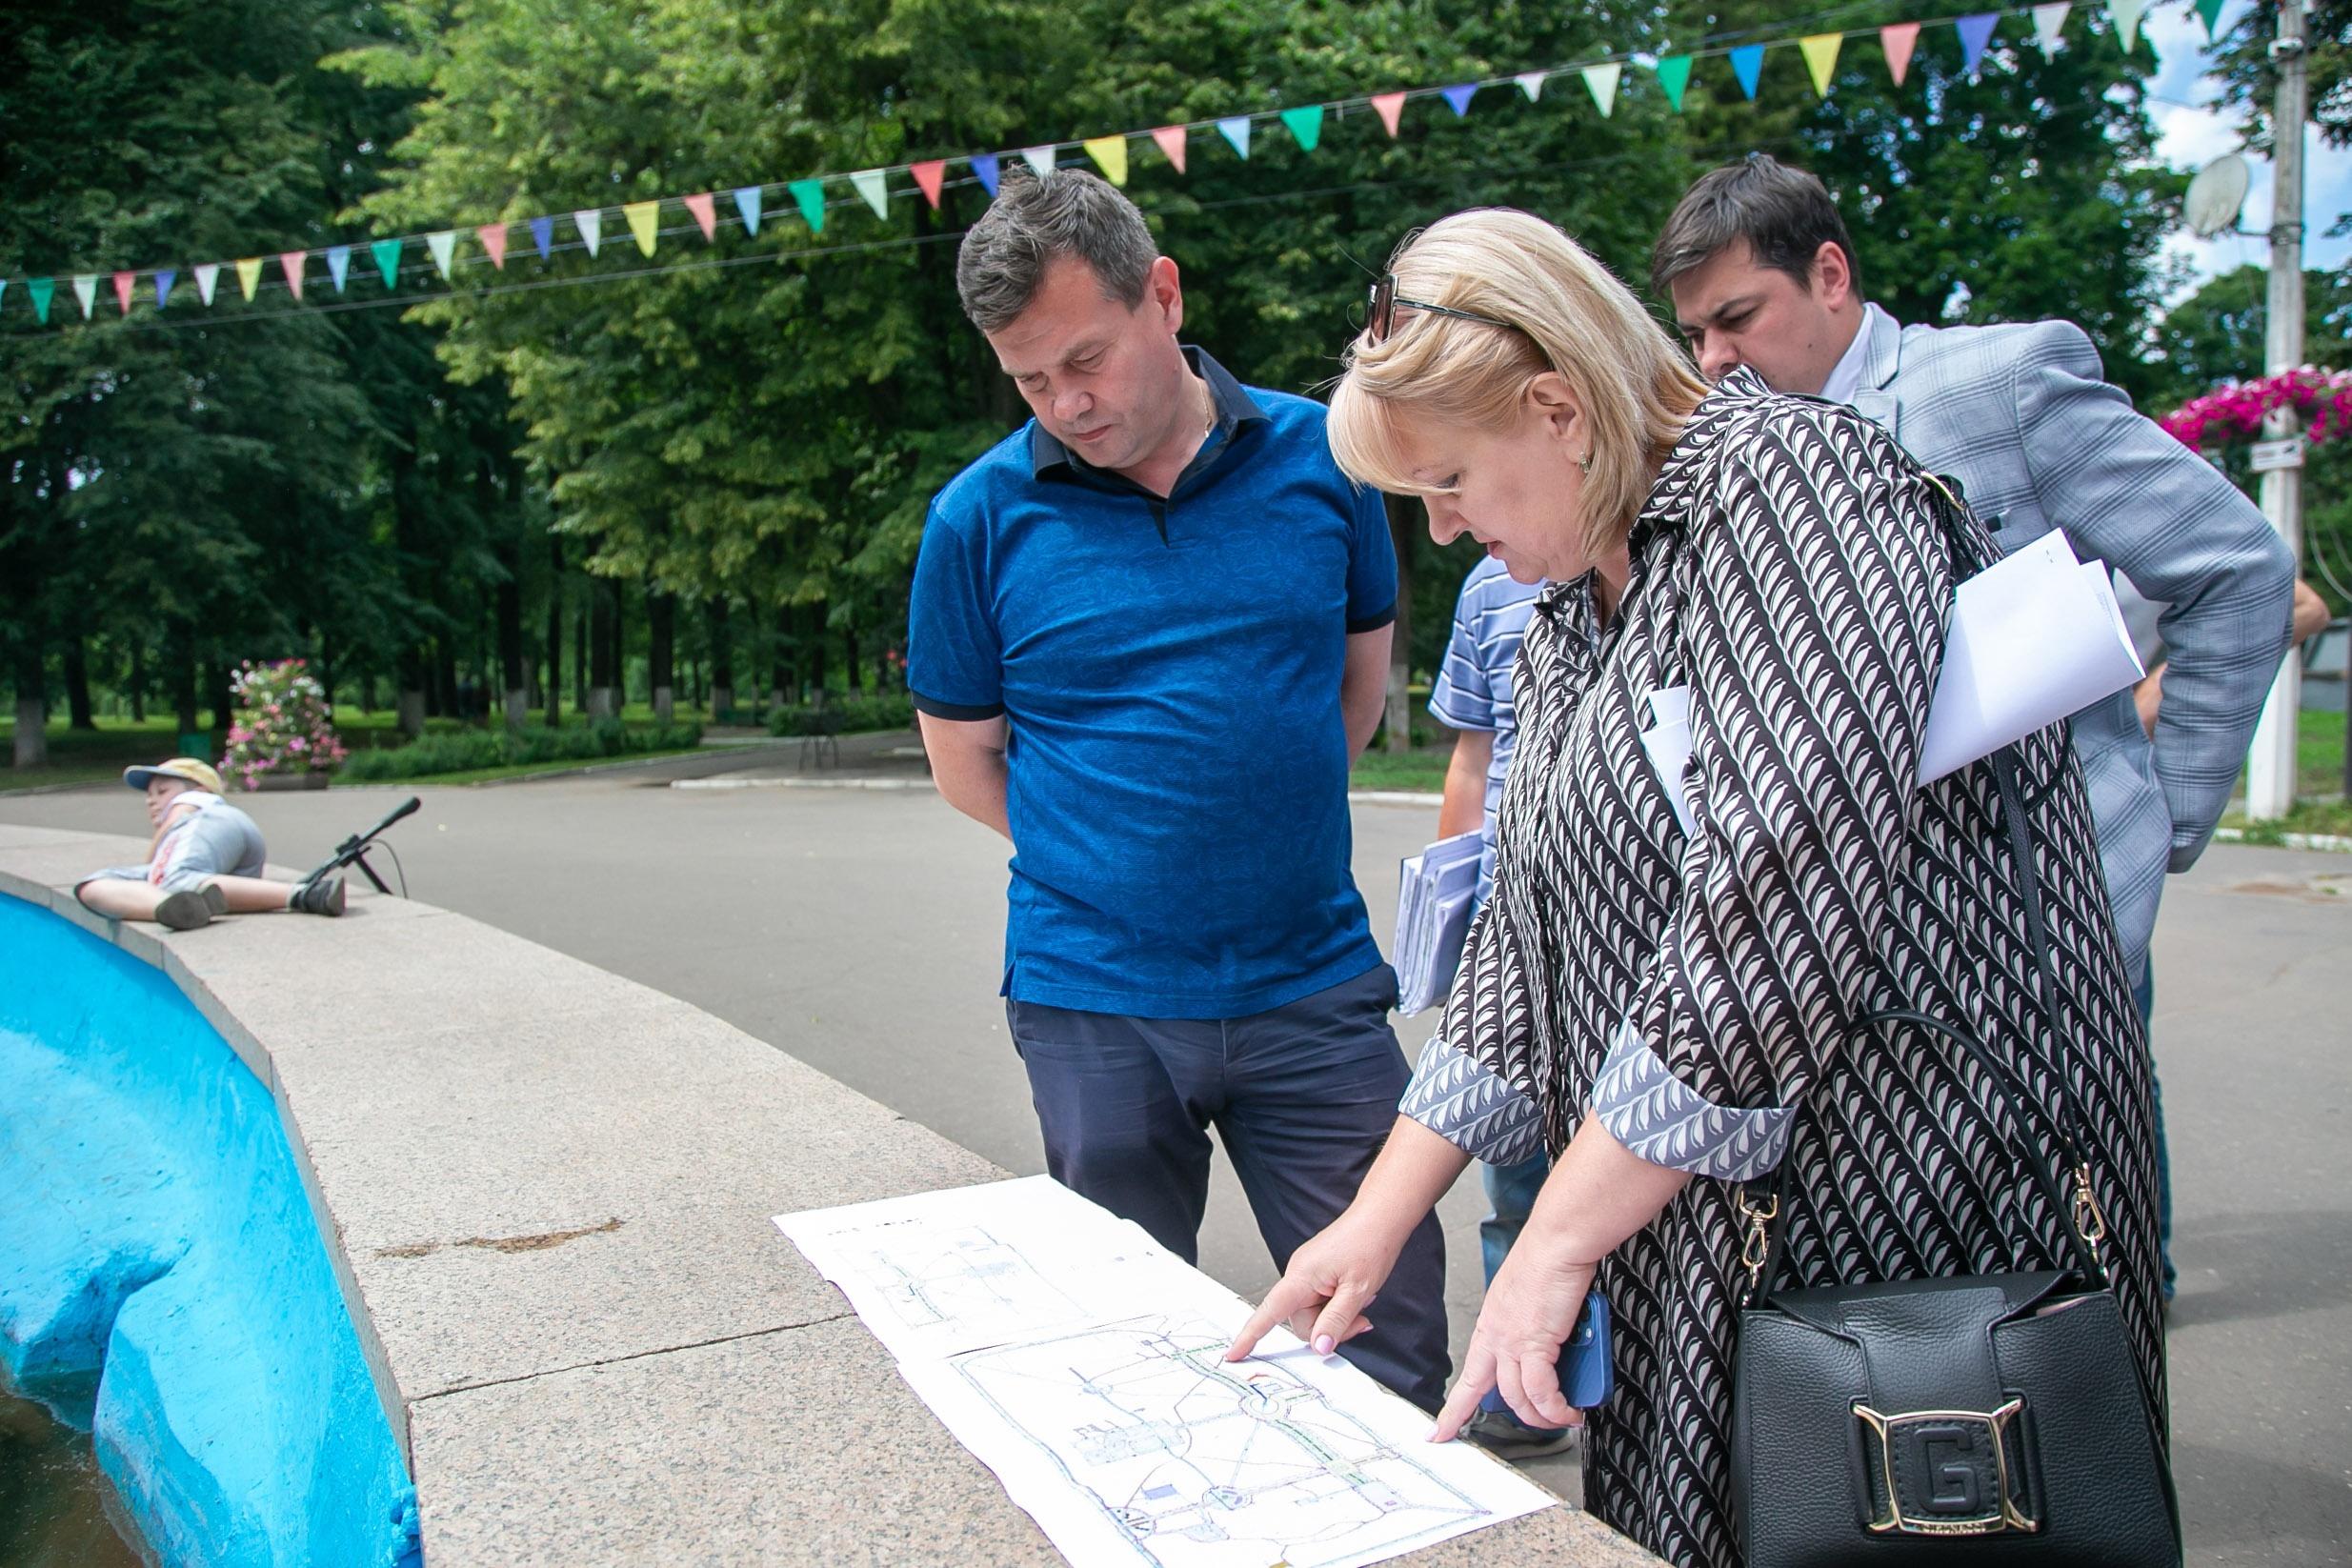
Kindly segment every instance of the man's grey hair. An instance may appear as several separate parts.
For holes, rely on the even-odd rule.
[[[1085,262],[1097,277],[1105,297],[1131,309],[1142,300],[1157,251],[1141,212],[1120,191],[1099,177],[1080,170],[1061,170],[1036,177],[1025,170],[1005,171],[995,199],[960,243],[955,278],[962,306],[969,319],[984,333],[995,332],[1016,319],[1032,303],[1052,262],[1066,256]]]
[[[1757,265],[1787,274],[1802,286],[1810,286],[1815,259],[1822,243],[1836,243],[1843,253],[1858,297],[1861,289],[1860,271],[1853,244],[1834,199],[1819,177],[1760,153],[1749,153],[1743,160],[1711,171],[1693,185],[1671,214],[1654,249],[1651,263],[1651,289],[1660,300],[1670,296],[1673,282],[1700,267],[1737,241],[1746,239]]]

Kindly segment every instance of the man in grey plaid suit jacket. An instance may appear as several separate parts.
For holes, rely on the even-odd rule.
[[[2098,353],[2081,329],[2064,322],[1958,328],[1903,327],[1862,296],[1848,233],[1820,182],[1759,154],[1703,176],[1679,203],[1654,252],[1653,278],[1710,378],[1746,363],[1777,390],[1844,400],[1886,428],[1927,469],[1960,481],[1967,499],[2009,552],[2061,526],[2082,557],[2102,559],[2149,599],[2169,606],[2159,627],[2170,654],[2160,718],[2151,741],[2126,690],[2073,716],[2071,732],[2085,773],[2127,974],[2146,991],[2145,956],[2166,873],[2186,870],[2201,853],[2232,794],[2260,710],[2286,646],[2296,564],[2262,514],[2222,474],[2132,409],[2127,395],[2102,380]]]
[[[1954,328],[1904,327],[1863,298],[1852,243],[1833,200],[1816,177],[1757,153],[1701,177],[1679,202],[1653,251],[1653,289],[1673,300],[1679,326],[1709,378],[1745,363],[1777,390],[1847,402],[1887,429],[1925,468],[1955,479],[2006,552],[2061,526],[2081,556],[2101,559],[2165,611],[2158,628],[2170,654],[2155,734],[2143,730],[2128,689],[2072,716],[2070,730],[2086,779],[2119,937],[2144,1017],[2153,1002],[2147,954],[2165,875],[2194,864],[2229,800],[2265,696],[2288,640],[2296,561],[2265,518],[2222,474],[2134,411],[2126,394],[2103,381],[2098,352],[2079,327],[2063,322]],[[2168,1243],[2171,1196],[2160,1101],[2157,1127],[2161,1230]],[[2169,1299],[2174,1270],[2165,1256],[2164,1290]]]

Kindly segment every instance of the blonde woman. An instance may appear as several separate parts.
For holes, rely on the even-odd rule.
[[[1845,408],[1774,393],[1746,371],[1710,390],[1626,288],[1556,227],[1522,212],[1481,210],[1444,219],[1399,251],[1335,393],[1328,432],[1338,464],[1359,483],[1424,497],[1439,542],[1471,533],[1523,581],[1550,577],[1527,632],[1517,686],[1520,737],[1498,814],[1497,885],[1386,1148],[1343,1216],[1298,1250],[1235,1351],[1283,1320],[1324,1352],[1364,1326],[1398,1245],[1473,1157],[1509,1163],[1547,1147],[1556,1162],[1524,1233],[1492,1285],[1435,1437],[1451,1438],[1491,1387],[1531,1426],[1572,1425],[1555,1363],[1596,1283],[1615,1317],[1614,1395],[1588,1415],[1583,1472],[1589,1511],[1675,1563],[1737,1564],[1728,1459],[1735,1319],[1742,1284],[1739,1185],[1795,1160],[1788,1281],[1833,1285],[2061,1266],[2062,1224],[2020,1164],[2014,1121],[1960,1055],[1930,1035],[1894,1024],[1847,1039],[1844,1023],[1892,1006],[1965,1023],[2004,1055],[2039,1102],[2069,1090],[2099,1155],[2091,1177],[2111,1229],[2110,1266],[2152,1410],[2162,1411],[2146,1048],[2123,976],[2078,771],[2059,731],[2027,743],[2033,832],[2061,995],[2044,1015],[1988,767],[1915,786],[1954,583],[1992,560],[1994,548],[1878,428]],[[1688,831],[1643,746],[1652,693],[1689,692]]]

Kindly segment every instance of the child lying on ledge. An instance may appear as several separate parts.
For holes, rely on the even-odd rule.
[[[334,917],[345,911],[345,885],[340,877],[292,884],[263,879],[266,853],[262,835],[251,817],[223,799],[220,776],[204,761],[175,757],[157,765],[126,769],[125,784],[143,791],[153,835],[147,864],[103,870],[76,886],[75,895],[86,907],[110,918],[153,920],[174,930],[192,930],[224,914],[291,910]]]

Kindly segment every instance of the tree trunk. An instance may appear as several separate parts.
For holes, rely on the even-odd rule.
[[[550,567],[546,651],[545,722],[550,729],[559,726],[561,711],[563,632],[564,549],[561,535],[550,533]]]
[[[503,692],[505,723],[510,730],[519,730],[526,721],[529,695],[525,678],[519,551],[512,548],[507,553],[508,575],[497,587],[495,598],[497,653]]]
[[[591,672],[591,621],[593,617],[593,581],[590,586],[589,604],[582,606],[573,617],[573,684],[574,709],[585,716],[588,713]]]
[[[828,688],[827,641],[824,634],[824,627],[828,614],[828,606],[822,603],[808,607],[808,616],[814,627],[807,640],[812,655],[812,669],[808,677],[814,691],[821,695]]]
[[[165,646],[177,733],[183,735],[193,734],[198,728],[197,682],[192,636],[184,626],[168,634]]]
[[[146,651],[143,643],[133,641],[131,652],[131,665],[129,681],[131,714],[134,724],[144,724],[146,718],[147,674],[144,667]]]
[[[674,651],[675,596],[667,593],[648,593],[649,651],[649,697],[656,722],[667,724],[673,720],[674,705]]]
[[[710,674],[710,711],[714,721],[735,706],[729,602],[720,595],[709,601],[707,610]]]
[[[855,693],[862,690],[863,673],[858,634],[854,621],[845,621],[843,629],[843,648],[845,673],[845,693]]]
[[[458,688],[457,658],[453,636],[443,636],[434,640],[435,655],[433,680],[440,715],[450,717],[465,716]]]
[[[42,767],[50,761],[46,732],[48,698],[45,661],[37,644],[29,637],[19,642],[12,661],[12,675],[15,692],[15,719],[12,765],[21,768]]]
[[[592,666],[586,710],[592,718],[600,719],[616,716],[619,709],[617,658],[618,637],[618,585],[612,577],[596,576],[591,578],[590,655]]]
[[[76,634],[67,640],[64,653],[64,670],[70,729],[88,732],[95,730],[88,669],[86,639]]]
[[[771,685],[774,702],[780,708],[797,703],[795,645],[795,611],[788,604],[778,607],[774,621],[774,631],[771,653]]]
[[[233,690],[231,685],[232,666],[225,657],[209,664],[208,672],[212,682],[209,699],[213,717],[212,729],[225,733],[233,723]]]

